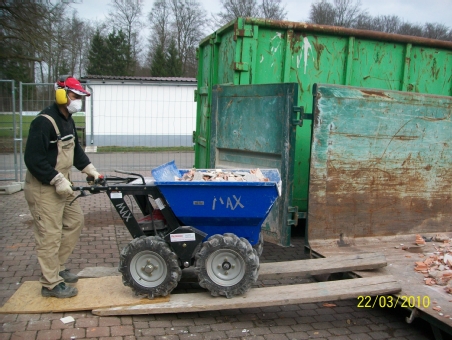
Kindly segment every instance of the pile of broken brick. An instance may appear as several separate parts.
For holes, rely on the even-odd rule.
[[[260,169],[255,169],[235,171],[226,171],[217,169],[213,170],[204,170],[200,171],[195,169],[192,169],[183,174],[182,178],[176,178],[176,180],[181,181],[218,181],[241,182],[267,182],[270,180],[263,175]]]
[[[434,242],[432,245],[436,251],[429,255],[429,257],[423,261],[419,261],[415,263],[415,270],[420,273],[424,274],[424,280],[426,285],[436,285],[445,286],[445,292],[452,294],[452,251],[449,244],[450,239],[447,235],[441,234],[437,234],[436,236],[429,239],[427,241]],[[415,243],[420,246],[425,245],[426,244],[426,239],[419,235],[416,235]]]

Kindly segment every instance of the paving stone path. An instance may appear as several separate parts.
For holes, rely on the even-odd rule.
[[[429,323],[417,318],[411,325],[405,322],[408,312],[401,309],[367,309],[357,308],[357,299],[334,301],[335,307],[326,307],[321,303],[289,305],[275,307],[240,309],[212,312],[110,317],[93,316],[90,311],[63,313],[25,314],[0,314],[0,340],[31,339],[111,339],[115,340],[144,339],[174,340],[179,339],[261,339],[265,340],[308,339],[362,340],[371,339],[434,339]],[[2,307],[24,281],[39,280],[40,269],[37,261],[29,211],[22,191],[9,195],[0,195],[0,302]],[[78,244],[68,263],[68,268],[76,273],[87,267],[117,267],[119,260],[119,252],[132,238],[113,210],[105,193],[81,199],[86,223]],[[303,249],[304,238],[295,235],[292,239],[293,246],[285,248],[270,244],[265,244],[261,262],[287,261],[308,258]],[[256,286],[265,286],[306,282],[313,282],[313,279],[290,278],[282,280],[257,281]],[[196,283],[181,283],[173,293],[194,292],[200,289]],[[71,315],[76,321],[65,324],[59,319]]]

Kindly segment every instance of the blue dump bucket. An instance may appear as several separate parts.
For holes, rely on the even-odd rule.
[[[187,170],[179,170],[173,161],[160,166],[152,171],[155,183],[165,197],[177,218],[185,225],[192,226],[208,234],[206,238],[216,234],[233,233],[240,237],[245,237],[253,246],[258,242],[260,230],[263,222],[269,213],[280,193],[281,178],[277,169],[260,169],[263,175],[268,178],[270,182],[242,182],[190,181],[178,181]],[[227,169],[228,172],[249,172],[249,170],[235,170]],[[208,169],[201,170],[197,169],[196,171],[212,171]]]

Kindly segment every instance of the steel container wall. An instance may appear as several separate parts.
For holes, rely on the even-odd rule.
[[[316,84],[314,94],[314,120],[310,175],[308,236],[310,245],[329,244],[327,240],[339,240],[341,246],[353,244],[358,238],[403,235],[424,235],[452,232],[452,146],[451,142],[452,118],[452,97],[363,88],[328,84]]]
[[[304,107],[305,112],[312,112],[312,88],[314,83],[335,84],[442,95],[448,96],[452,95],[452,42],[336,27],[290,22],[245,18],[239,18],[210,35],[201,42],[198,51],[198,86],[195,96],[197,103],[197,115],[196,130],[193,135],[195,146],[195,167],[204,169],[210,165],[210,119],[212,86],[219,84],[230,84],[239,85],[295,82],[299,84],[298,105]],[[309,154],[311,139],[311,121],[306,121],[303,127],[297,128],[297,135],[294,173],[293,204],[298,206],[301,211],[307,211],[309,164]]]

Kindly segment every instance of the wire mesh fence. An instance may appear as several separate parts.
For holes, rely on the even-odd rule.
[[[20,116],[17,112],[16,109],[18,102],[16,94],[15,83],[13,80],[0,80],[0,164],[2,164],[2,168],[0,171],[0,180],[16,180],[19,176],[20,152],[17,151],[21,149],[20,136]]]
[[[167,81],[166,83],[90,83],[86,87],[93,94],[85,99],[82,111],[73,115],[80,144],[84,147],[90,160],[102,173],[113,174],[115,169],[138,173],[149,177],[151,169],[172,160],[181,168],[191,168],[194,163],[194,155],[192,137],[196,122],[196,104],[193,99],[196,82],[181,85]],[[14,87],[14,83],[0,83],[1,106],[0,113],[1,164],[0,168],[2,180],[23,181],[26,169],[22,159],[31,122],[41,110],[54,102],[54,84],[18,84],[19,100],[12,98],[12,92],[6,86]],[[84,181],[80,172],[73,167],[73,178],[75,182]],[[18,101],[18,112],[14,113],[6,103]],[[17,120],[16,136],[13,132],[13,120]],[[22,145],[14,148],[14,140]]]

